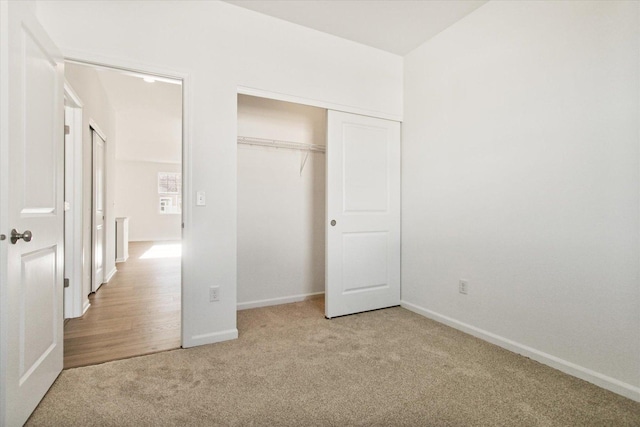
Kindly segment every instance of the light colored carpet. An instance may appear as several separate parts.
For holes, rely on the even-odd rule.
[[[28,426],[176,426],[180,425],[269,426],[497,426],[640,426],[640,404],[397,307],[329,320],[323,318],[322,299],[305,302],[238,312],[240,338],[234,341],[188,349],[184,349],[64,371],[28,422]]]

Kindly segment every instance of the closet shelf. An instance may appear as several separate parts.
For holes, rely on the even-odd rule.
[[[321,145],[302,143],[287,141],[282,141],[251,137],[239,136],[237,140],[237,144],[260,146],[297,150],[311,152],[326,153],[326,147]]]

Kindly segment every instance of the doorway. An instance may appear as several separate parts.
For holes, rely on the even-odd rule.
[[[82,103],[82,118],[79,131],[82,136],[82,180],[76,180],[74,185],[81,188],[83,212],[82,256],[64,260],[67,266],[82,266],[81,278],[67,288],[75,298],[83,301],[83,313],[74,313],[65,325],[65,368],[92,364],[177,348],[181,346],[181,279],[183,135],[182,117],[183,93],[181,80],[113,68],[75,62],[68,62],[65,71],[66,80]]]
[[[238,310],[302,301],[311,298],[323,298],[325,282],[325,177],[326,109],[246,95],[238,95]]]
[[[329,318],[400,305],[400,126],[398,122],[312,106],[240,94],[238,102],[238,310],[296,302],[324,295],[324,315]]]

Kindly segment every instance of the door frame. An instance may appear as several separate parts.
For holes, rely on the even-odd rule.
[[[69,126],[69,134],[65,136],[65,268],[65,280],[69,280],[64,292],[64,318],[72,318],[82,316],[90,306],[87,295],[83,295],[83,237],[82,216],[83,164],[82,129],[83,102],[69,83],[65,80],[64,87],[65,113],[65,124]]]
[[[5,241],[0,243],[0,368],[0,412],[6,415],[6,409],[7,359],[9,354],[8,341],[8,295],[9,291],[7,270],[8,264],[8,248],[7,235],[0,234]],[[8,219],[9,209],[7,208],[9,200],[9,145],[8,114],[4,113],[0,115],[0,233],[4,233],[8,230],[10,225]],[[9,66],[7,43],[8,27],[8,2],[0,2],[0,46],[0,69],[3,71],[0,75],[0,111],[9,111],[9,102],[7,94],[9,87],[8,73],[4,72]],[[4,421],[4,415],[0,420],[1,425]]]
[[[73,63],[85,66],[119,72],[138,77],[148,76],[160,81],[181,81],[182,85],[182,216],[182,233],[181,242],[184,247],[190,247],[191,243],[192,204],[194,200],[192,181],[192,145],[191,136],[193,132],[192,113],[192,102],[193,98],[192,85],[192,78],[188,72],[161,68],[133,62],[98,56],[85,52],[63,52],[65,63]],[[181,346],[185,347],[185,319],[188,312],[185,305],[185,292],[184,285],[185,267],[189,262],[189,251],[182,250],[181,262]],[[77,292],[82,292],[81,286]],[[91,119],[90,125],[95,124]]]
[[[89,124],[91,139],[91,205],[91,236],[90,240],[91,244],[90,250],[91,256],[91,285],[90,289],[92,293],[97,292],[101,285],[109,281],[115,272],[108,272],[104,271],[106,255],[106,217],[109,210],[106,204],[107,184],[106,152],[107,148],[107,137],[94,120],[90,119]],[[103,143],[102,167],[103,179],[102,185],[103,209],[103,214],[102,231],[103,235],[101,252],[102,258],[102,280],[97,284],[96,259],[96,248],[97,232],[95,223],[97,202],[96,181],[97,156],[96,147],[97,142],[94,139],[94,133],[96,133]]]

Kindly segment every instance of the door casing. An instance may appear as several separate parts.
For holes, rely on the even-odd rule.
[[[82,52],[64,56],[65,63],[71,63],[119,72],[138,77],[152,77],[159,81],[182,81],[182,187],[183,191],[182,198],[182,245],[187,248],[191,241],[192,205],[194,201],[191,169],[192,171],[192,144],[191,140],[192,128],[191,118],[192,78],[188,73],[174,70],[170,70],[138,63],[104,58],[100,56],[95,56],[89,52]],[[185,308],[185,294],[186,290],[184,285],[185,267],[190,261],[189,252],[183,250],[181,261],[181,347],[188,347],[188,331],[194,329],[188,325],[188,312]],[[92,282],[92,264],[83,267],[83,276],[87,281]],[[97,123],[90,119],[88,124],[92,127],[100,129]],[[82,253],[91,254],[91,247],[84,247]],[[88,299],[83,307],[84,312],[89,306]],[[92,288],[89,282],[87,288]],[[83,292],[80,286],[78,292]],[[92,246],[92,241],[88,243]]]
[[[73,318],[82,316],[89,307],[89,300],[82,290],[84,285],[83,247],[82,206],[83,172],[82,111],[83,103],[69,83],[65,82],[64,86],[65,96],[65,123],[69,128],[69,133],[65,135],[65,276],[69,284],[65,291],[65,318]]]
[[[105,275],[106,241],[106,229],[105,231],[107,213],[106,198],[107,187],[106,156],[106,148],[107,138],[94,121],[90,122],[92,145],[92,213],[91,220],[92,228],[91,251],[91,291],[96,293],[99,288],[107,279]]]

